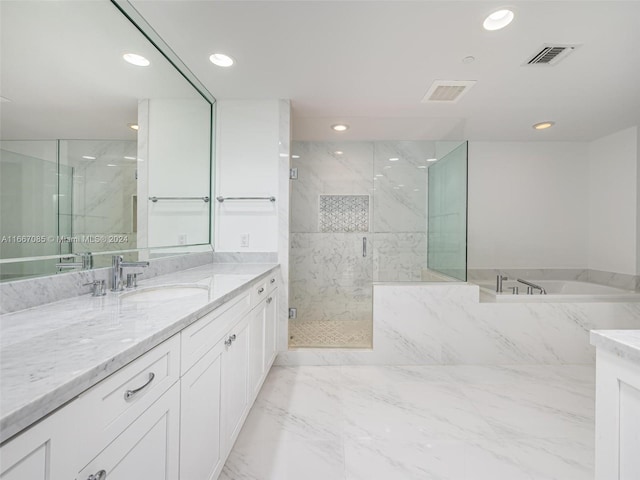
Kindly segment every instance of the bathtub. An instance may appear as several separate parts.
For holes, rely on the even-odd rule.
[[[542,295],[537,291],[532,295],[526,294],[527,286],[514,280],[508,280],[503,283],[503,293],[497,293],[495,283],[479,283],[481,301],[491,301],[503,303],[547,302],[640,302],[640,293],[609,286],[579,281],[551,280],[534,280],[524,279],[540,286],[546,290],[547,295]],[[509,287],[519,286],[519,293],[514,295]]]

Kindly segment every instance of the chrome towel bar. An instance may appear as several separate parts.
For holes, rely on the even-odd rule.
[[[227,197],[219,196],[215,198],[221,203],[225,201],[226,200],[267,200],[271,202],[275,202],[276,200],[275,196],[257,197]]]
[[[159,200],[200,200],[205,202],[205,203],[209,202],[210,198],[208,196],[200,197],[157,197],[153,196],[148,199],[155,203]]]

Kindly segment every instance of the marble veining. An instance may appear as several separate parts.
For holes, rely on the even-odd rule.
[[[207,287],[208,295],[186,297],[180,301],[122,301],[116,293],[101,297],[82,296],[0,316],[1,347],[0,356],[0,376],[2,383],[0,394],[1,415],[0,422],[0,442],[5,440],[160,343],[238,293],[251,282],[267,276],[278,267],[272,264],[235,265],[234,264],[210,264],[174,273],[169,277],[160,276],[153,279],[140,282],[140,287],[173,284],[198,284]]]
[[[597,347],[615,354],[625,359],[638,363],[640,363],[640,328],[633,330],[596,330],[592,331],[590,336],[591,344]]]
[[[594,364],[596,351],[589,345],[589,331],[596,329],[640,329],[640,302],[546,303],[516,303],[508,304],[479,302],[479,286],[462,283],[417,283],[413,284],[373,284],[373,349],[366,351],[308,349],[292,350],[280,353],[276,361],[280,365],[337,365],[360,364],[394,365],[527,364]]]
[[[314,480],[362,480],[379,479],[404,480],[592,480],[594,471],[594,414],[595,374],[593,366],[500,365],[494,366],[403,366],[273,367],[224,466],[220,480],[290,480],[302,478]]]

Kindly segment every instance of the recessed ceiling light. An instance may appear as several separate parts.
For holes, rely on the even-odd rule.
[[[214,64],[221,67],[231,67],[234,63],[234,59],[227,55],[220,53],[213,53],[208,59]]]
[[[136,124],[128,124],[128,126],[132,129],[137,131],[138,129],[139,131],[139,126]]]
[[[382,177],[385,175],[381,174],[376,174],[375,177]]]
[[[547,129],[555,125],[555,122],[551,121],[544,121],[546,122],[541,122],[533,125],[533,128],[537,130],[542,130]]]
[[[403,184],[399,184],[398,187],[402,188],[402,187],[406,186]]]
[[[471,56],[467,56],[462,59],[462,63],[467,64],[469,64],[475,61],[475,57]]]
[[[301,157],[298,155],[292,155],[292,159],[298,159]]]
[[[96,158],[95,156],[83,155],[82,158],[88,160],[95,160]]]
[[[337,155],[343,155],[344,152],[342,151],[334,151],[334,154]]]
[[[425,169],[428,167],[424,165],[422,165],[417,167],[420,169]]]
[[[119,165],[113,164],[107,164],[108,167],[116,167]]]
[[[514,13],[510,10],[506,9],[501,9],[491,14],[484,20],[483,24],[483,28],[489,31],[493,31],[501,29],[505,27],[511,23],[514,17]]]
[[[140,55],[132,53],[127,53],[123,55],[123,59],[132,65],[145,67],[150,65],[150,61],[144,57]]]
[[[336,124],[331,126],[331,127],[334,131],[343,132],[341,131],[346,131],[349,127],[348,125],[344,124]]]
[[[136,157],[129,156],[125,156],[124,159],[129,160],[136,160]]]
[[[426,162],[433,162],[437,161],[437,158],[430,158],[426,160],[428,161]]]
[[[389,161],[393,162],[398,161],[399,161],[399,158],[395,157],[391,158],[389,158]]]

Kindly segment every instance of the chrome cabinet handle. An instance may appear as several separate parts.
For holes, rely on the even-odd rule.
[[[156,375],[152,372],[150,372],[149,375],[147,382],[145,384],[138,388],[133,390],[127,390],[124,395],[125,400],[128,401],[132,399],[134,397],[144,389],[149,386],[154,379]],[[101,479],[103,477],[96,477],[97,479]],[[105,479],[106,477],[106,471],[105,473]],[[100,473],[99,471],[98,474]]]
[[[262,287],[258,290],[258,294],[260,294],[264,292],[264,287]]]
[[[107,473],[105,470],[101,470],[96,473],[91,475],[86,479],[88,480],[105,480],[107,477]]]
[[[363,257],[366,257],[367,255],[367,238],[365,237],[363,237],[362,254]]]
[[[224,341],[224,345],[227,347],[230,347],[233,341],[232,342],[231,337],[228,338],[228,339]]]
[[[266,304],[270,304],[272,302],[273,298],[271,297],[269,297],[266,302],[268,303]]]
[[[275,283],[276,279],[274,278],[273,277],[270,281],[271,284]]]
[[[236,336],[234,333],[230,338],[232,342],[236,340]]]

